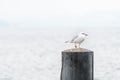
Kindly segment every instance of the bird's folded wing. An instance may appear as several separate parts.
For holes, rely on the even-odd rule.
[[[74,42],[74,40],[79,36],[77,35],[75,36],[74,36],[70,42]]]

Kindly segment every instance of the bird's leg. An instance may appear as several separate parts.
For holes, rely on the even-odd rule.
[[[80,47],[80,42],[79,44],[79,49]]]
[[[77,48],[76,42],[75,44],[75,48]]]

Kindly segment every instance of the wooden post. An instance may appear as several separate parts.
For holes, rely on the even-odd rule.
[[[87,50],[88,49],[83,49],[79,48],[81,49],[71,49],[62,51],[62,65],[61,76],[61,80],[93,80],[93,51]]]

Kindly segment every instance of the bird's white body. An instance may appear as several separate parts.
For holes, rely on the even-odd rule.
[[[81,43],[85,40],[86,36],[82,35],[80,35],[73,40],[71,40],[71,43]]]
[[[78,43],[80,48],[80,44],[85,40],[87,36],[87,34],[83,33],[79,33],[79,34],[75,36],[70,40],[65,42],[68,43],[75,43],[75,48],[77,48],[76,43],[77,45]]]

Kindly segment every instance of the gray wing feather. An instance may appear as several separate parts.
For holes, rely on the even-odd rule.
[[[72,43],[78,36],[77,34],[76,36],[74,36],[70,42]]]

